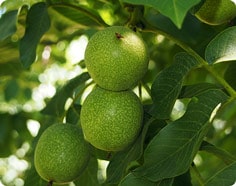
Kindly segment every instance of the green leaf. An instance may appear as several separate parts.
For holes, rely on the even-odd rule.
[[[206,61],[210,64],[226,61],[236,60],[236,26],[234,26],[226,29],[216,36],[208,45],[206,49],[205,54]]]
[[[12,124],[11,115],[4,113],[2,114],[0,114],[0,118],[1,122],[0,127],[0,157],[6,157],[10,156],[13,152],[12,151],[12,147],[11,149],[13,138],[11,133],[12,129]]]
[[[138,138],[137,138],[135,142],[131,147],[130,149],[123,151],[117,152],[112,158],[107,168],[107,178],[106,182],[110,184],[117,184],[123,176],[124,175],[128,165],[133,161],[134,161],[140,158],[143,153],[143,144],[149,125],[153,122],[153,118],[152,118],[148,120],[144,126],[142,131]]]
[[[222,160],[225,164],[230,164],[234,162],[235,160],[236,162],[236,157],[235,157],[226,151],[217,147],[216,146],[205,141],[203,141],[203,143],[201,145],[200,150],[205,151],[214,155],[215,156],[216,156]]]
[[[66,117],[66,123],[77,124],[78,124],[78,123],[80,116],[81,105],[77,104],[72,104],[74,105],[71,105],[67,112]]]
[[[233,162],[233,163],[225,167],[221,170],[218,172],[213,176],[207,180],[207,182],[203,185],[208,186],[226,186],[233,185],[235,183],[236,179],[236,173],[235,175],[236,169],[236,162]]]
[[[0,41],[1,41],[10,36],[14,33],[15,33],[17,28],[16,27],[16,22],[18,10],[12,10],[14,11],[10,11],[2,15],[2,17],[0,19]]]
[[[93,27],[94,26],[106,26],[106,24],[102,19],[97,12],[82,5],[78,4],[76,6],[71,4],[63,3],[52,4],[52,9],[54,10],[66,18],[72,21],[81,25]]]
[[[20,87],[19,86],[16,80],[15,79],[11,79],[13,80],[8,81],[5,87],[5,100],[8,101],[9,101],[17,96],[19,92]]]
[[[190,171],[189,169],[187,172],[181,175],[174,178],[174,182],[172,186],[192,186],[191,180],[191,176]]]
[[[89,161],[88,165],[82,174],[82,175],[79,176],[78,180],[74,181],[75,185],[78,186],[98,186],[99,184],[97,177],[98,167],[98,163],[96,158],[95,157],[91,157]]]
[[[189,85],[183,86],[180,93],[179,97],[178,97],[179,99],[184,98],[190,98],[195,96],[205,91],[212,89],[223,89],[218,85],[210,83],[198,83],[200,84]]]
[[[236,61],[235,61],[231,63],[230,63],[224,74],[224,77],[227,82],[236,90],[236,78],[235,74],[236,70]]]
[[[36,184],[37,182],[37,186],[46,186],[47,184],[47,182],[42,179],[38,174],[36,171],[34,166],[30,166],[32,167],[28,170],[27,169],[26,175],[24,181],[24,186],[31,186]]]
[[[132,185],[139,186],[172,186],[173,182],[173,179],[172,178],[159,181],[157,184],[157,182],[153,182],[147,179],[142,177],[138,177],[131,173],[129,173],[121,182],[119,185],[120,186],[134,186]]]
[[[10,11],[13,10],[19,9],[23,6],[25,5],[29,6],[33,6],[31,5],[34,4],[38,2],[40,2],[43,0],[12,0],[8,1],[10,0],[6,0],[1,4],[1,8],[4,10]]]
[[[36,52],[37,46],[41,38],[48,29],[49,29],[50,25],[50,19],[47,10],[47,6],[45,3],[41,2],[41,3],[34,4],[30,9],[27,16],[26,21],[26,29],[24,37],[20,40],[20,58],[21,62],[25,68],[28,68],[35,60],[36,56]]]
[[[0,63],[0,76],[12,75],[16,75],[20,74],[23,70],[23,68],[19,62],[9,62],[7,63]]]
[[[171,66],[168,68],[163,70],[155,79],[151,88],[151,93],[153,101],[153,106],[150,111],[151,114],[155,117],[159,119],[165,119],[169,118],[175,102],[181,90],[182,85],[184,77],[187,75],[190,70],[198,65],[198,63],[195,58],[186,53],[180,53],[175,56],[175,63]]]
[[[83,85],[84,85],[85,81],[87,81],[90,77],[87,72],[82,74],[72,79],[57,92],[53,98],[49,101],[47,105],[42,111],[42,113],[59,117],[60,116],[63,114],[65,110],[64,109],[65,104],[68,98],[71,97],[74,91],[78,86]]]
[[[144,153],[144,164],[140,167],[133,171],[137,176],[143,176],[147,178],[152,181],[157,181],[168,178],[177,176],[186,172],[191,164],[196,154],[199,149],[201,143],[208,130],[207,122],[208,122],[212,112],[219,103],[226,101],[227,97],[221,90],[210,90],[198,95],[191,100],[189,104],[186,112],[183,117],[169,124],[160,131],[153,139],[149,144],[146,149]]]
[[[171,19],[174,24],[179,28],[181,28],[182,24],[187,13],[189,9],[201,1],[199,0],[187,0],[189,1],[183,0],[177,0],[179,1],[173,0],[164,0],[166,1],[160,0],[148,0],[150,1],[142,0],[122,0],[122,1],[127,3],[143,5],[147,6],[152,7],[157,10],[162,14],[166,16]]]

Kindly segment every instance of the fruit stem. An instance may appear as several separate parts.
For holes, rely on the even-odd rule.
[[[48,182],[47,186],[52,186],[53,185],[53,181],[52,180]]]
[[[146,22],[145,23],[146,27],[147,25],[147,29],[143,30],[143,32],[150,32],[162,35],[169,39],[170,40],[175,42],[175,43],[189,54],[193,56],[200,64],[199,67],[202,67],[206,69],[220,84],[224,86],[225,89],[231,97],[231,99],[235,99],[236,97],[236,92],[228,83],[225,79],[220,76],[219,75],[213,68],[213,67],[208,64],[199,54],[190,47],[181,41],[169,34],[153,26]]]
[[[132,4],[132,9],[130,9],[130,18],[127,24],[129,26],[132,28],[133,28],[134,31],[136,31],[136,27],[143,29],[143,25],[144,26],[141,19],[143,16],[144,9],[143,6],[133,6]]]

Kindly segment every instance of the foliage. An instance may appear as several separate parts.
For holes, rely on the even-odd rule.
[[[79,0],[26,0],[22,1],[14,0],[5,0],[0,7],[0,87],[2,91],[0,97],[0,184],[15,185],[18,180],[24,180],[24,185],[46,185],[47,183],[40,178],[34,169],[33,160],[35,145],[43,131],[53,123],[65,121],[72,124],[80,125],[80,112],[84,98],[93,85],[84,65],[83,57],[73,63],[68,55],[74,42],[84,38],[89,38],[97,31],[111,25],[124,25],[129,26],[141,34],[147,44],[149,51],[149,70],[138,86],[134,89],[142,101],[144,109],[143,129],[132,146],[124,151],[116,152],[107,152],[99,150],[91,146],[91,152],[92,156],[86,169],[78,180],[73,184],[94,186],[99,185],[139,185],[167,185],[211,185],[228,186],[233,184],[236,180],[236,151],[235,147],[236,129],[235,121],[236,115],[236,78],[235,74],[236,62],[236,19],[222,25],[212,26],[201,22],[191,14],[191,9],[201,1],[199,0],[178,1],[146,0]],[[28,165],[24,170],[18,170],[16,178],[10,179],[6,176],[8,167],[6,163],[14,156]],[[107,160],[106,177],[101,177],[101,160]],[[77,48],[72,48],[78,53],[84,53],[81,45]]]

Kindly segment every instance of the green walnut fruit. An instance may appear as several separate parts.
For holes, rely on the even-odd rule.
[[[126,27],[120,26],[112,26],[105,29],[94,34],[91,38],[86,48],[85,55],[85,63],[88,71],[91,76],[96,83],[102,88],[114,91],[126,90],[136,85],[139,80],[143,77],[147,70],[148,66],[148,53],[147,48],[143,40],[139,34],[130,29]]]
[[[136,138],[140,131],[142,126],[142,122],[143,112],[142,105],[138,97],[130,90],[117,92],[113,91],[106,90],[99,87],[96,87],[87,97],[83,103],[80,116],[82,129],[86,140],[94,146],[99,149],[107,151],[118,151],[126,149]]]
[[[45,180],[50,182],[61,183],[65,183],[70,182],[77,178],[82,173],[86,166],[89,158],[89,151],[87,142],[85,142],[82,132],[79,128],[73,125],[69,124],[54,124],[46,129],[40,137],[35,150],[34,159],[35,166],[36,170],[41,177]]]
[[[230,0],[205,0],[201,5],[200,3],[200,8],[196,8],[195,15],[199,20],[207,24],[212,25],[219,25],[228,22],[233,19],[236,15],[236,4]]]

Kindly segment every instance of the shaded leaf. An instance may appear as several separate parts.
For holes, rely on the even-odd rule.
[[[179,1],[173,0],[164,0],[166,1],[160,0],[151,0],[147,1],[141,0],[121,0],[124,2],[134,4],[145,5],[151,7],[152,7],[157,10],[162,14],[166,16],[172,20],[175,25],[179,28],[181,28],[182,24],[187,13],[189,9],[201,1],[199,0],[187,0],[189,1],[183,0],[177,0]]]
[[[78,124],[78,123],[80,116],[81,105],[76,104],[72,104],[74,105],[71,105],[67,112],[66,117],[66,122],[69,123],[74,124]]]
[[[153,182],[143,177],[138,177],[131,173],[129,173],[121,182],[119,185],[120,186],[133,186],[131,185],[140,186],[172,186],[173,182],[173,179],[172,178],[159,181],[160,182]]]
[[[15,33],[17,28],[16,27],[16,22],[18,10],[12,10],[14,11],[10,11],[2,15],[2,17],[0,19],[0,41],[5,39],[6,38],[10,36],[14,33]]]
[[[134,161],[140,158],[143,153],[143,144],[149,125],[154,121],[152,117],[151,119],[148,119],[144,126],[142,131],[138,138],[137,138],[135,142],[131,147],[130,149],[123,151],[117,152],[112,158],[107,168],[107,178],[106,182],[111,184],[117,184],[124,175],[128,165],[133,161]]]
[[[187,75],[190,70],[198,65],[198,63],[195,59],[195,58],[186,53],[180,53],[175,56],[175,63],[171,66],[168,68],[163,70],[155,79],[151,88],[151,93],[153,101],[153,106],[150,111],[151,114],[155,117],[159,119],[166,119],[170,117],[170,113],[171,113],[175,102],[181,90],[182,85],[184,77]]]
[[[8,82],[5,87],[5,99],[6,101],[10,101],[12,99],[16,97],[19,92],[20,87],[19,86],[16,80],[14,79],[13,79],[9,81]]]
[[[24,186],[30,186],[34,185],[41,186],[46,186],[47,184],[47,182],[42,179],[38,174],[36,171],[34,166],[30,166],[32,167],[26,172],[26,175],[24,181]]]
[[[214,155],[215,156],[216,156],[222,160],[226,164],[230,164],[234,162],[235,160],[236,162],[236,157],[232,156],[231,154],[224,150],[219,148],[214,145],[207,142],[208,141],[203,141],[203,143],[201,145],[200,150],[205,151]]]
[[[1,56],[0,61],[0,65],[8,65],[6,64],[2,64],[5,63],[19,63],[14,65],[18,66],[22,66],[22,65],[19,61],[19,54],[18,43],[16,42],[12,42],[10,38],[6,39],[4,41],[0,42],[0,52]],[[14,70],[13,68],[12,70]]]
[[[144,153],[144,164],[140,167],[133,171],[137,176],[143,176],[147,178],[152,181],[158,181],[166,178],[175,177],[187,171],[193,160],[196,154],[199,149],[201,143],[208,130],[207,122],[208,122],[212,112],[216,106],[220,103],[225,101],[227,97],[222,91],[218,90],[210,90],[202,93],[193,98],[189,104],[186,112],[183,117],[169,124],[160,131],[153,139],[149,144]]]
[[[23,69],[23,68],[19,62],[9,62],[7,63],[0,63],[0,76],[13,75],[17,75],[24,70]]]
[[[57,92],[53,98],[48,102],[46,107],[42,110],[42,113],[59,117],[60,116],[63,114],[65,110],[64,109],[65,104],[68,98],[71,97],[75,89],[76,88],[81,85],[84,85],[85,81],[87,81],[90,77],[87,72],[82,74],[72,79],[58,91]]]
[[[183,86],[181,90],[180,94],[178,98],[190,98],[195,96],[203,92],[212,89],[210,90],[215,89],[223,89],[218,85],[210,83],[198,83],[200,84],[189,85]]]
[[[191,179],[190,170],[187,171],[187,172],[181,175],[174,178],[174,182],[172,186],[192,186]]]
[[[232,27],[230,27],[226,29],[216,36],[208,45],[206,49],[205,54],[206,61],[210,64],[226,61],[236,60],[236,26]]]
[[[224,74],[224,77],[227,82],[236,90],[236,78],[235,74],[236,70],[236,63],[235,61],[231,63],[230,63],[227,69]]]
[[[54,10],[66,18],[76,23],[87,26],[102,26],[100,25],[106,26],[106,24],[101,18],[97,12],[93,10],[79,4],[75,5],[64,3],[57,3],[52,5],[53,10]]]
[[[203,185],[208,186],[226,186],[233,185],[235,183],[236,179],[236,173],[235,175],[236,169],[236,162],[233,162],[233,163],[225,167],[221,170],[218,172],[213,176],[207,180],[207,182]]]
[[[98,186],[99,184],[97,177],[98,167],[98,163],[96,158],[92,157],[91,157],[87,166],[83,173],[79,176],[79,178],[75,181],[74,182],[76,186]]]
[[[47,6],[45,3],[41,2],[41,3],[34,4],[30,9],[27,16],[26,21],[26,29],[24,37],[20,40],[20,58],[21,62],[25,68],[28,68],[35,60],[36,56],[36,52],[37,46],[41,38],[48,29],[49,29],[50,25],[50,19],[47,10]]]
[[[0,127],[0,157],[6,157],[12,154],[11,144],[13,140],[12,137],[11,130],[12,132],[12,126],[11,117],[10,115],[6,113],[2,113],[1,115],[0,113],[0,118],[1,122]]]

